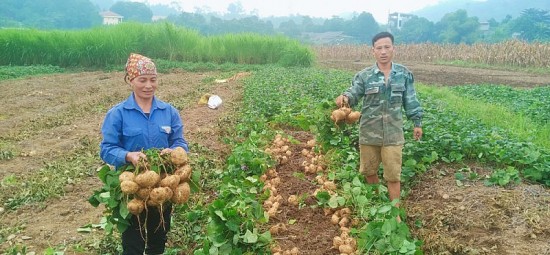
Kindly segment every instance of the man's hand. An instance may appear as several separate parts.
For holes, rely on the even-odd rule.
[[[335,101],[336,105],[341,108],[342,107],[345,105],[349,105],[349,101],[348,97],[344,95],[341,95],[337,97]]]
[[[421,127],[415,127],[413,131],[413,135],[414,139],[418,141],[419,140],[421,139],[423,132]]]
[[[126,155],[126,161],[132,163],[135,167],[138,164],[141,158],[146,159],[146,155],[144,153],[140,152],[128,152]]]

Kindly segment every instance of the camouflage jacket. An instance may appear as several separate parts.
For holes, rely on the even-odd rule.
[[[421,122],[423,111],[416,96],[413,74],[403,65],[392,63],[391,75],[389,76],[387,84],[385,84],[383,72],[378,68],[376,64],[357,73],[354,77],[350,88],[342,94],[348,97],[350,106],[356,106],[362,98],[362,105],[360,125],[360,133],[359,144],[383,146],[392,145],[400,145],[404,144],[403,124],[403,117],[402,108],[404,108],[407,118],[413,121],[415,126],[421,126]]]

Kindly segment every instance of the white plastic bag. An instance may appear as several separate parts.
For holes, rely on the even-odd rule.
[[[217,109],[222,103],[222,99],[217,95],[211,95],[208,100],[208,107],[211,109]]]

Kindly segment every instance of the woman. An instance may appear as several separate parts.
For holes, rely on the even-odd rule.
[[[128,163],[135,165],[139,162],[140,158],[146,158],[145,154],[140,151],[152,148],[162,149],[162,153],[169,153],[173,148],[182,147],[188,152],[188,145],[183,136],[183,125],[179,113],[173,106],[158,99],[155,94],[158,84],[156,67],[152,60],[144,56],[132,53],[127,60],[125,81],[131,86],[132,93],[126,100],[116,105],[107,112],[102,128],[103,141],[100,146],[100,156],[105,162],[118,168]],[[171,208],[168,204],[163,211],[162,220],[158,210],[153,209],[144,211],[139,217],[133,216],[131,220],[131,225],[122,234],[123,254],[163,254],[165,247],[167,233],[170,227]],[[144,222],[147,216],[147,229],[140,230],[140,222]],[[157,227],[162,223],[164,227]]]

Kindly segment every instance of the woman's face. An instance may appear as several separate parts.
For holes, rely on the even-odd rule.
[[[149,100],[153,98],[155,91],[157,88],[158,84],[157,79],[157,75],[149,74],[151,75],[141,75],[137,77],[130,81],[134,93],[137,98]]]

